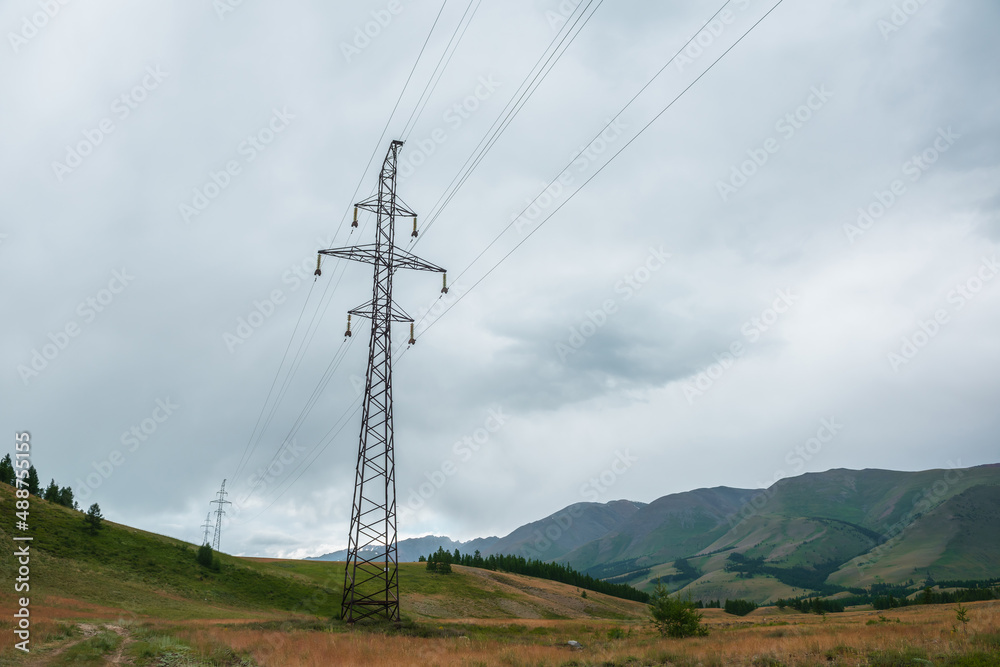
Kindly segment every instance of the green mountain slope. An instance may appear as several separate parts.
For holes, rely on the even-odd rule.
[[[836,587],[864,587],[876,582],[923,581],[929,574],[936,579],[982,579],[1000,576],[1000,465],[915,472],[834,470],[781,480],[768,489],[753,491],[726,488],[704,489],[663,497],[649,504],[603,536],[563,554],[558,560],[590,573],[650,590],[659,577],[704,599],[727,591],[730,598],[741,592],[760,601],[809,592],[828,592]],[[696,574],[681,574],[672,563],[685,557]],[[730,558],[749,558],[752,564],[738,569]]]
[[[583,545],[556,559],[582,571],[615,562],[629,561],[638,569],[696,554],[715,541],[729,530],[728,517],[736,513],[751,496],[754,491],[724,487],[717,487],[665,496],[641,508],[614,530],[599,539]]]
[[[508,535],[494,542],[481,551],[484,556],[495,554],[509,554],[544,560],[555,560],[583,544],[591,542],[604,536],[643,509],[644,504],[625,500],[619,500],[603,504],[588,502],[571,505],[544,519],[521,526]]]
[[[978,486],[966,490],[944,501],[895,537],[847,563],[830,577],[830,582],[845,585],[866,585],[879,581],[898,583],[911,578],[929,576],[936,580],[986,579],[998,576],[1000,553],[1000,486]]]

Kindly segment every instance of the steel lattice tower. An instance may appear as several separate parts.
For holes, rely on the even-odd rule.
[[[321,255],[353,260],[374,265],[372,301],[349,311],[350,315],[368,318],[372,323],[352,510],[341,617],[351,623],[372,616],[381,616],[390,621],[399,621],[398,563],[391,368],[391,322],[413,322],[412,318],[392,302],[392,284],[395,271],[402,268],[445,273],[444,269],[424,261],[394,245],[394,226],[398,217],[416,218],[416,214],[400,201],[396,193],[396,172],[398,153],[404,142],[393,140],[381,168],[377,194],[355,205],[355,227],[358,208],[376,214],[377,224],[375,243],[320,251]]]
[[[229,501],[225,500],[225,496],[229,494],[225,490],[225,484],[226,480],[223,480],[222,486],[218,494],[218,499],[209,502],[218,504],[216,511],[216,517],[213,550],[220,551],[221,537],[222,517],[225,516],[224,504],[233,504]]]
[[[209,544],[209,532],[212,528],[211,517],[211,512],[208,512],[206,519],[206,523],[201,526],[205,529],[203,544]]]

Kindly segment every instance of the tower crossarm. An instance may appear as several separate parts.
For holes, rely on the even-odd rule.
[[[390,305],[391,310],[390,317],[390,321],[401,322],[414,322],[414,320],[393,301]],[[348,311],[352,315],[372,319],[374,315],[373,303],[371,301]]]
[[[378,214],[381,213],[388,215],[391,213],[392,217],[413,217],[417,215],[399,200],[398,194],[395,196],[395,200],[391,206],[385,201],[380,201],[379,195],[376,194],[371,197],[355,204],[358,209],[365,210]]]
[[[357,246],[320,250],[318,254],[356,261],[374,265],[379,261],[386,261],[380,258],[375,244],[366,244]],[[400,248],[393,248],[392,253],[383,253],[393,269],[409,269],[445,273],[445,269],[424,260]]]

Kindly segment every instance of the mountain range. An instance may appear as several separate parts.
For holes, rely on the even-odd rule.
[[[552,515],[517,528],[508,535],[457,542],[446,537],[430,536],[399,541],[399,560],[410,561],[442,548],[470,553],[478,549],[484,556],[502,553],[564,563],[588,574],[650,590],[658,580],[699,600],[744,597],[759,602],[808,594],[831,594],[878,584],[919,584],[927,580],[976,580],[1000,577],[1000,464],[910,472],[838,469],[782,479],[766,489],[706,488],[664,496],[649,503],[620,500],[603,503],[575,503]],[[345,560],[346,551],[320,556],[317,560]]]

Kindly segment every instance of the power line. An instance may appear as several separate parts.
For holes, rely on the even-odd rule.
[[[262,426],[260,424],[275,386],[281,374],[284,363],[308,304],[308,296],[299,317],[269,390],[268,394],[262,407],[234,475],[234,480],[238,479],[249,463],[255,450],[271,422],[290,385],[291,381],[297,372],[302,360],[318,329],[317,314],[320,321],[340,283],[347,268],[341,268],[340,274],[331,291],[329,282],[326,287],[311,321],[287,371],[278,394]],[[444,0],[439,9],[396,101],[357,184],[352,197],[352,201],[356,198],[366,175],[401,102],[420,61],[437,26],[448,0]],[[347,206],[340,225],[333,235],[335,240],[344,224],[350,211],[350,206]],[[311,285],[309,295],[311,295],[313,285]],[[354,231],[351,226],[349,234]],[[413,112],[409,118],[413,118]],[[442,73],[445,68],[441,68]]]
[[[401,137],[404,142],[412,130],[441,79],[444,72],[451,60],[481,4],[481,0],[473,0],[467,7],[431,75],[426,86],[405,125]],[[471,9],[471,15],[466,23],[465,19]],[[453,42],[455,43],[454,49],[449,52]]]
[[[351,344],[342,344],[335,353],[316,387],[313,391],[299,415],[277,449],[264,470],[268,470],[279,457],[285,444],[291,442],[321,396],[323,391],[346,356]],[[258,488],[263,478],[259,478],[253,485],[242,500],[241,504],[246,502]]]
[[[533,235],[554,215],[580,192],[599,174],[668,110],[689,90],[699,81],[724,57],[734,48],[784,1],[778,0],[773,6],[675,97],[602,165],[576,189],[572,192],[497,262],[433,321],[422,331],[426,332],[482,282]],[[461,272],[454,282],[457,282],[486,251],[485,249]],[[487,247],[491,247],[501,235],[507,231],[513,223],[512,221]],[[527,210],[527,206],[522,213]]]
[[[430,229],[440,215],[502,135],[553,68],[599,8],[603,0],[597,0],[597,5],[589,15],[586,13],[595,0],[589,0],[577,16],[565,25],[565,32],[561,29],[533,66],[488,130],[431,210],[424,232]],[[418,240],[411,242],[411,247],[415,247]]]
[[[508,258],[579,192],[585,187],[696,84],[719,62],[742,41],[784,1],[778,0],[769,10],[754,23],[731,45],[664,107],[574,191],[553,210],[530,232],[522,239],[469,288],[462,293],[456,300],[436,317],[423,331],[428,330],[485,279]],[[697,36],[704,29],[704,25],[665,64],[630,100],[615,117],[620,116],[635,100]],[[498,235],[459,275],[459,279],[514,223],[510,222]],[[332,440],[321,447],[318,452],[294,480],[301,477],[329,444]],[[725,2],[705,24],[707,26],[722,10],[729,2]],[[278,500],[275,498],[255,519],[268,510]],[[407,349],[403,348],[396,356],[396,362],[406,353]],[[539,198],[537,197],[523,210],[522,214]],[[279,496],[283,495],[292,485],[288,485]],[[426,313],[417,323],[418,325],[427,317]],[[348,407],[348,411],[358,402],[356,401]],[[357,412],[356,408],[351,416]],[[547,185],[543,192],[548,189]]]
[[[351,201],[355,201],[374,158],[381,146],[387,130],[396,112],[413,75],[423,55],[429,41],[436,27],[448,0],[444,0],[425,39],[396,101],[370,157],[351,197]],[[348,206],[339,226],[343,226],[352,207]],[[338,227],[334,240],[339,231]]]
[[[349,419],[353,418],[361,408],[361,396],[358,396],[347,408],[335,422],[333,427],[319,440],[313,450],[314,454],[311,459],[305,459],[291,471],[290,475],[302,469],[295,478],[289,480],[267,506],[251,518],[245,521],[239,522],[239,525],[249,524],[264,514],[280,500],[295,484],[302,476],[316,461],[340,433],[347,424]]]
[[[311,284],[293,330],[292,335],[287,345],[273,379],[268,392],[248,441],[233,478],[235,484],[243,470],[252,455],[257,443],[259,439],[254,443],[254,437],[260,424],[262,418],[284,364],[309,301],[314,285],[315,284]]]

